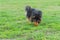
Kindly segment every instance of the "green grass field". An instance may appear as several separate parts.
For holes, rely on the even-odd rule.
[[[4,39],[5,40],[7,39],[10,40],[8,39],[13,40],[60,40],[60,0],[44,0],[46,1],[42,0],[0,0],[0,40]],[[40,24],[37,26],[32,25],[34,24],[29,24],[26,19],[25,12],[25,6],[28,5],[29,5],[33,7],[34,8],[42,10],[43,14],[42,16],[42,20]]]

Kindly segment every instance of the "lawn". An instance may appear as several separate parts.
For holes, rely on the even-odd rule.
[[[44,0],[46,1],[42,0],[0,0],[0,40],[3,40],[1,39],[6,40],[60,40],[60,0]],[[26,19],[25,12],[26,14],[25,10],[25,6],[28,5],[29,5],[33,7],[34,8],[41,10],[43,12],[42,15],[42,19],[41,23],[37,26],[34,26],[33,23],[28,23]]]

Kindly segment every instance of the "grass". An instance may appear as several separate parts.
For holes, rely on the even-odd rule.
[[[0,0],[0,40],[4,39],[5,40],[5,39],[16,40],[60,40],[60,0],[44,0],[46,1],[42,0],[22,0],[24,1],[20,0]],[[32,24],[30,24],[26,21],[25,10],[25,6],[28,5],[29,5],[33,7],[34,8],[42,10],[43,14],[42,12],[43,15],[42,16],[42,21],[41,22],[37,27]]]

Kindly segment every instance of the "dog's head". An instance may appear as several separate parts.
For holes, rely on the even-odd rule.
[[[26,6],[25,10],[27,11],[31,11],[31,7],[30,6]]]

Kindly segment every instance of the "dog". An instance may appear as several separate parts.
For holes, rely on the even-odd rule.
[[[42,11],[41,10],[37,10],[34,8],[29,7],[31,6],[26,6],[25,10],[26,10],[27,13],[26,14],[27,19],[32,22],[35,23],[33,24],[37,26],[41,21],[42,15]]]

